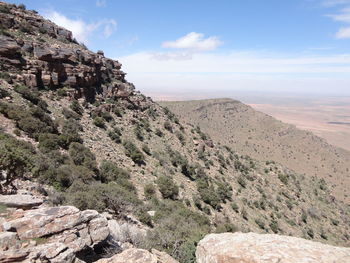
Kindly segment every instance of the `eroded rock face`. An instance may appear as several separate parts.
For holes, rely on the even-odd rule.
[[[345,248],[332,246],[299,238],[272,234],[240,233],[225,233],[221,234],[210,234],[200,241],[197,247],[196,253],[197,263],[278,263],[346,263],[350,262],[350,248]]]
[[[100,96],[102,99],[109,98],[118,98],[123,99],[141,109],[147,108],[150,104],[150,99],[136,93],[133,85],[125,80],[125,74],[121,69],[121,64],[117,61],[104,57],[103,52],[94,53],[86,49],[86,47],[77,43],[72,37],[72,33],[66,29],[62,28],[47,20],[32,11],[23,10],[15,6],[0,2],[0,7],[8,11],[0,13],[0,25],[3,30],[7,30],[6,35],[0,35],[0,70],[11,73],[12,81],[26,85],[32,88],[40,88],[55,89],[64,87],[70,90],[69,95],[76,99],[83,97],[89,100],[95,100],[96,96]]]
[[[38,262],[63,262],[73,262],[76,257],[76,253],[88,247],[92,247],[97,244],[106,240],[109,235],[108,220],[96,211],[92,210],[86,210],[82,211],[72,206],[62,206],[60,207],[46,207],[24,211],[22,210],[17,210],[6,219],[1,228],[5,231],[0,234],[0,250],[6,252],[2,260],[0,256],[0,262],[8,262],[18,254],[20,258],[24,257],[31,260],[39,260]],[[23,247],[19,246],[20,241]]]

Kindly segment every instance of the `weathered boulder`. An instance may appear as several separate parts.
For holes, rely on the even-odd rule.
[[[346,263],[350,262],[350,248],[345,248],[332,246],[299,238],[294,237],[271,234],[241,233],[225,233],[221,234],[210,234],[200,241],[197,247],[196,253],[197,263],[278,263]]]
[[[0,204],[4,205],[8,207],[13,207],[26,209],[41,205],[43,203],[43,199],[41,198],[30,195],[18,194],[14,194],[16,195],[0,195]]]
[[[105,259],[101,259],[96,262],[97,263],[158,263],[157,258],[158,257],[154,255],[148,251],[143,249],[142,249],[131,248],[126,250],[119,254],[113,256],[113,257]]]
[[[3,220],[0,228],[6,231],[12,231],[0,233],[0,250],[8,249],[3,261],[0,256],[0,262],[10,262],[11,258],[18,252],[24,253],[27,260],[40,260],[37,262],[73,262],[76,257],[76,253],[89,247],[93,247],[97,244],[106,241],[109,236],[109,231],[107,219],[95,210],[86,210],[82,211],[72,206],[63,206],[59,207],[42,207],[37,209],[27,210],[23,210],[19,209],[9,215],[5,222]],[[18,249],[18,241],[22,242],[22,248]]]
[[[151,251],[153,255],[155,255],[157,257],[158,263],[179,263],[179,262],[166,253],[164,252],[159,251],[155,249],[152,249]]]
[[[2,251],[7,250],[10,248],[19,248],[20,246],[20,242],[18,237],[16,233],[12,232],[0,232],[0,250]]]

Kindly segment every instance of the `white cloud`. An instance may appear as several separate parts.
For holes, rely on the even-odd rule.
[[[349,93],[350,77],[350,54],[327,56],[286,55],[258,52],[245,52],[211,53],[197,53],[192,55],[192,59],[160,59],[155,56],[156,52],[141,52],[117,59],[123,64],[123,68],[128,74],[128,80],[134,83],[137,88],[149,95],[170,95],[188,93],[203,95],[210,92],[210,96],[223,96],[236,90],[259,90],[279,92],[293,91],[301,93],[310,92]]]
[[[348,4],[350,4],[350,0],[324,0],[322,3],[323,6],[330,7],[341,5]]]
[[[72,32],[74,37],[80,42],[88,43],[90,37],[92,33],[101,30],[105,38],[110,37],[112,33],[116,30],[117,26],[117,22],[113,19],[105,19],[95,22],[91,23],[87,23],[80,19],[71,19],[56,11],[51,10],[44,12],[43,16],[48,19],[60,26],[66,28]]]
[[[107,4],[106,0],[96,0],[96,6],[99,7],[106,7],[107,5]]]
[[[343,39],[350,38],[350,27],[343,27],[345,28],[340,28],[336,34],[336,38],[341,39]]]
[[[165,48],[181,49],[186,50],[193,52],[210,51],[215,49],[222,44],[218,37],[214,36],[208,37],[209,38],[204,38],[204,34],[193,32],[191,32],[184,36],[177,39],[177,40],[173,41],[169,41],[162,43],[162,47]]]
[[[343,8],[336,14],[326,15],[331,18],[335,21],[340,22],[347,24],[348,25],[344,27],[344,26],[339,29],[335,35],[336,38],[339,39],[343,39],[350,38],[350,7],[345,7],[347,8]],[[346,3],[350,4],[350,0],[348,1],[342,1],[341,4],[346,4]]]

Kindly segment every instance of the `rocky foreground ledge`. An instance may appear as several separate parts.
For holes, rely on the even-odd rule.
[[[16,208],[9,208],[7,212],[0,213],[0,263],[9,262],[55,262],[82,263],[86,262],[109,263],[179,263],[167,254],[153,249],[149,251],[135,247],[129,240],[137,236],[141,237],[145,235],[145,229],[132,223],[122,222],[113,219],[111,215],[105,213],[101,214],[94,210],[86,210],[82,211],[72,206],[47,207],[44,203],[38,207],[25,210]],[[196,254],[196,263],[345,263],[350,263],[350,248],[336,247],[295,237],[267,234],[243,233],[223,233],[221,234],[210,234],[200,241],[197,247]],[[15,197],[27,206],[33,198],[25,200],[25,196]],[[9,198],[2,196],[1,203],[6,203]]]
[[[152,263],[179,263],[165,253],[155,250],[149,251],[133,247],[129,240],[138,235],[141,237],[145,234],[145,230],[131,223],[117,221],[107,214],[101,214],[94,210],[87,210],[81,211],[75,207],[71,206],[49,207],[42,206],[27,210],[10,208],[9,211],[0,213],[0,263],[11,262],[55,262],[59,263],[63,262],[72,263],[94,262],[105,263],[135,263],[139,262]],[[10,198],[1,196],[1,199],[3,203]],[[20,198],[16,196],[22,202],[26,199],[25,195]]]
[[[197,263],[350,263],[350,248],[344,248],[332,246],[299,238],[294,237],[271,234],[241,233],[225,233],[221,234],[213,234],[207,235],[204,239],[199,242],[196,252]]]

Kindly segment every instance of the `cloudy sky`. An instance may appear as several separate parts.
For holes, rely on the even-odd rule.
[[[105,55],[119,60],[128,74],[128,80],[135,83],[136,87],[148,95],[161,97],[181,96],[185,98],[196,97],[218,97],[246,91],[250,92],[340,95],[350,95],[350,0],[178,0],[174,1],[154,0],[41,0],[20,0],[11,3],[24,3],[28,9],[36,9],[43,16],[71,30],[76,38],[94,51],[101,49],[105,51]]]

